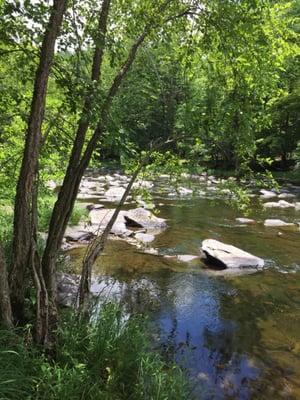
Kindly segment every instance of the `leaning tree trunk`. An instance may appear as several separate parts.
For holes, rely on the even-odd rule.
[[[75,200],[73,194],[74,190],[78,191],[80,180],[78,180],[75,172],[79,165],[87,131],[89,127],[91,118],[91,109],[93,108],[94,96],[93,89],[88,91],[83,107],[82,113],[78,123],[78,126],[68,166],[61,190],[58,195],[58,199],[54,207],[50,222],[47,241],[42,261],[43,269],[43,273],[48,293],[49,303],[49,322],[52,331],[56,329],[57,321],[56,292],[55,262],[58,249],[60,248],[66,226],[72,212]],[[106,38],[108,18],[111,0],[104,0],[100,11],[98,25],[98,35],[94,52],[91,76],[91,80],[99,84],[101,77],[101,70],[103,59]]]
[[[56,297],[55,266],[57,255],[61,245],[66,227],[72,212],[79,188],[82,177],[89,163],[98,142],[105,128],[112,102],[120,87],[135,58],[138,49],[143,42],[148,32],[148,28],[137,40],[131,48],[126,61],[115,78],[109,91],[101,111],[100,122],[89,141],[79,163],[77,158],[72,155],[82,153],[85,139],[81,136],[81,141],[77,141],[76,137],[71,156],[63,184],[60,190],[57,201],[54,207],[50,223],[48,237],[42,261],[43,271],[49,296],[49,305],[51,314],[51,323],[55,328],[55,322],[57,318],[56,305]]]
[[[12,267],[10,277],[11,298],[14,318],[17,322],[23,320],[24,316],[24,285],[25,273],[30,262],[30,252],[32,241],[32,196],[36,179],[36,174],[41,142],[41,129],[44,116],[47,88],[48,80],[54,55],[56,41],[67,5],[67,0],[54,0],[50,18],[43,39],[40,55],[39,65],[36,72],[33,95],[31,105],[22,163],[16,191],[14,215],[13,252]]]
[[[9,290],[8,279],[6,264],[1,243],[0,244],[0,321],[7,327],[12,327],[12,314],[11,307]]]
[[[147,25],[142,33],[133,44],[130,49],[126,60],[115,77],[106,97],[103,103],[98,125],[89,141],[83,154],[84,140],[82,135],[78,141],[76,137],[71,156],[64,181],[59,193],[51,218],[48,237],[42,261],[42,265],[49,296],[49,306],[53,308],[53,320],[57,319],[56,309],[55,305],[56,301],[55,297],[56,291],[55,289],[56,283],[54,278],[55,274],[55,264],[59,249],[60,249],[64,233],[71,215],[78,191],[81,179],[88,165],[99,140],[105,129],[111,105],[123,81],[131,67],[136,57],[137,52],[147,36],[156,25],[152,19]],[[166,0],[164,4],[158,9],[161,14],[171,2],[171,0]],[[179,17],[186,14],[186,12],[177,16]],[[82,154],[79,162],[77,157]],[[76,153],[76,157],[72,156]]]
[[[91,275],[92,267],[95,261],[99,256],[102,252],[106,243],[109,234],[129,194],[133,184],[142,168],[143,164],[141,163],[134,173],[130,181],[127,186],[125,191],[119,203],[107,225],[101,235],[93,240],[91,244],[88,248],[87,253],[83,260],[81,277],[79,289],[79,305],[80,311],[84,314],[88,311],[88,297],[90,290]]]

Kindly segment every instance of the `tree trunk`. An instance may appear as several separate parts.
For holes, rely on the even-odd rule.
[[[25,142],[25,146],[21,168],[17,186],[15,201],[14,217],[13,251],[12,268],[10,276],[11,298],[14,318],[17,322],[23,320],[24,316],[24,292],[25,286],[24,282],[26,270],[30,261],[30,252],[32,241],[32,228],[31,224],[32,204],[32,195],[36,178],[37,165],[39,156],[41,139],[41,128],[44,116],[47,88],[48,81],[54,54],[55,44],[62,22],[67,5],[67,0],[54,0],[50,18],[45,32],[41,49],[39,65],[36,73],[32,100]]]
[[[10,299],[9,291],[8,278],[6,264],[1,243],[0,246],[0,322],[1,322],[7,327],[12,327],[12,315]]]
[[[135,181],[143,165],[141,163],[134,173],[121,199],[110,220],[105,228],[103,232],[100,236],[95,238],[89,246],[86,254],[83,260],[81,277],[79,289],[79,305],[80,309],[83,314],[87,312],[88,308],[88,297],[90,289],[91,275],[92,267],[95,261],[100,254],[103,250],[109,234],[129,194],[133,184]]]
[[[80,118],[68,166],[64,180],[52,213],[45,250],[42,258],[43,274],[48,292],[49,304],[49,322],[52,331],[56,329],[57,321],[56,290],[55,264],[57,252],[61,245],[66,226],[71,215],[81,179],[77,179],[76,170],[80,162],[83,146],[84,148],[85,139],[90,123],[94,97],[93,88],[88,91],[83,107],[83,110]],[[103,0],[102,6],[100,11],[98,25],[98,35],[93,60],[91,75],[91,80],[99,84],[101,77],[101,70],[105,46],[108,18],[111,0]],[[75,190],[75,198],[73,194]]]
[[[55,278],[55,264],[58,252],[60,248],[65,230],[73,209],[82,177],[89,163],[98,142],[105,128],[112,102],[120,87],[135,58],[138,49],[143,42],[147,34],[148,30],[141,35],[133,45],[128,55],[127,59],[116,76],[109,91],[103,106],[100,117],[100,121],[87,145],[84,153],[78,163],[78,155],[82,153],[84,144],[84,139],[81,135],[80,140],[75,139],[69,163],[65,177],[52,213],[46,247],[43,255],[42,264],[49,297],[49,304],[53,309],[52,318],[54,322],[56,317],[55,302],[56,285]]]

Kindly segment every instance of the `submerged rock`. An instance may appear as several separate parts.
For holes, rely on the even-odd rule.
[[[206,257],[207,262],[213,265],[218,268],[222,269],[229,268],[262,268],[264,265],[264,260],[258,257],[252,255],[236,247],[231,245],[225,244],[219,241],[211,239],[203,240],[202,246],[202,250]]]
[[[201,257],[194,255],[183,254],[185,255],[166,255],[163,257],[177,261],[182,262],[188,263],[198,259]]]

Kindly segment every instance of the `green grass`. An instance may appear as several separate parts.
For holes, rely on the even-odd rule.
[[[39,201],[39,231],[46,232],[48,228],[52,212],[56,199],[56,197],[48,195],[40,198]],[[79,206],[75,205],[69,223],[71,225],[76,225],[82,220],[88,220],[88,210]]]
[[[68,314],[60,326],[58,334],[58,343],[57,356],[55,362],[48,361],[39,350],[30,342],[28,334],[9,333],[5,331],[0,331],[0,399],[11,399],[15,400],[34,399],[56,400],[60,399],[73,400],[120,400],[124,399],[141,400],[178,400],[190,398],[187,393],[187,384],[182,372],[176,366],[166,364],[157,353],[151,351],[150,345],[145,333],[146,329],[145,323],[140,317],[136,316],[127,319],[117,306],[112,304],[107,304],[102,310],[96,322],[92,324],[77,321],[73,315]]]

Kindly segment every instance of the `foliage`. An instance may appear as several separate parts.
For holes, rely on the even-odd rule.
[[[183,375],[177,367],[164,363],[158,354],[151,351],[148,340],[145,335],[146,329],[145,323],[138,316],[126,317],[116,305],[108,304],[103,307],[98,319],[93,323],[87,325],[85,321],[80,322],[70,315],[66,315],[60,326],[56,362],[51,362],[30,342],[30,331],[19,334],[0,330],[0,398],[17,400],[26,398],[43,399],[97,399],[101,400],[142,399],[187,399],[187,386]]]

